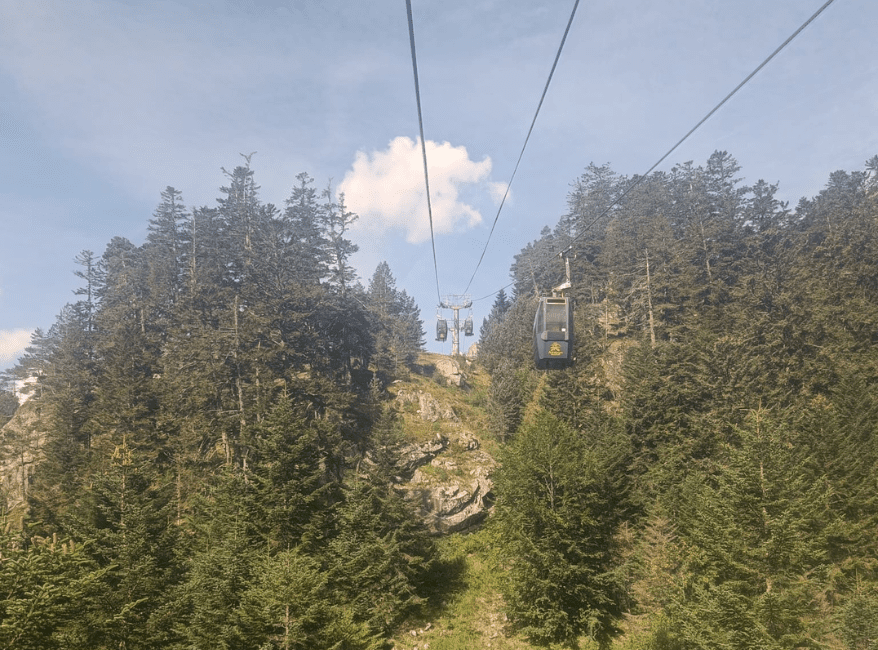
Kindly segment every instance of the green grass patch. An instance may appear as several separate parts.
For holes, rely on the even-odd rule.
[[[411,621],[393,640],[394,648],[407,650],[422,649],[428,646],[430,650],[469,650],[487,648],[506,650],[527,650],[535,647],[517,635],[509,635],[500,588],[503,572],[500,550],[491,527],[487,525],[474,533],[451,535],[438,540],[442,567],[435,577],[437,586],[443,584],[452,588],[437,588],[419,619]]]

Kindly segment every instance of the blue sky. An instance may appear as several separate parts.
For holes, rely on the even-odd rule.
[[[35,327],[48,328],[77,285],[73,259],[84,248],[100,254],[114,235],[143,243],[147,222],[167,185],[180,189],[188,206],[213,205],[224,179],[220,167],[232,168],[249,152],[263,201],[283,205],[299,172],[309,172],[318,188],[340,186],[360,220],[351,238],[362,247],[355,260],[365,284],[380,261],[387,260],[400,286],[417,299],[431,340],[437,295],[429,238],[404,0],[286,0],[245,2],[80,0],[69,2],[0,0],[0,368],[12,365]],[[507,284],[513,255],[565,212],[567,191],[589,163],[609,163],[620,175],[643,173],[821,5],[824,0],[627,0],[583,0],[494,236],[469,292],[477,299]],[[570,0],[412,0],[442,295],[462,293],[472,274],[524,140],[574,1]],[[658,169],[689,160],[702,165],[714,150],[727,150],[738,159],[745,182],[780,182],[780,195],[794,206],[801,196],[814,196],[836,169],[859,170],[878,150],[878,4],[871,0],[837,0]],[[477,324],[490,309],[491,298],[474,304]],[[450,352],[450,345],[429,341],[428,349]]]

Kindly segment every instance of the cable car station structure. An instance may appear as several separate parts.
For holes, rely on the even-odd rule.
[[[447,340],[449,325],[448,321],[441,316],[441,309],[453,310],[453,317],[450,328],[452,335],[452,356],[460,355],[459,342],[461,329],[465,336],[473,336],[473,318],[471,312],[461,324],[459,316],[460,309],[470,309],[472,305],[471,295],[446,295],[437,306],[437,325],[436,340],[442,342]]]

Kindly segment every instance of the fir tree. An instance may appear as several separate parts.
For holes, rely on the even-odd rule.
[[[171,525],[171,487],[150,471],[152,467],[138,460],[139,455],[123,441],[115,450],[106,472],[96,475],[64,520],[65,531],[76,539],[102,573],[80,607],[75,627],[77,636],[87,640],[91,647],[107,647],[148,648],[155,647],[153,616],[164,602],[180,571],[173,554],[177,532]]]
[[[729,449],[728,462],[718,467],[715,476],[707,477],[681,522],[680,531],[692,549],[687,555],[685,571],[691,577],[674,609],[683,638],[702,645],[726,644],[732,647],[798,647],[812,636],[805,624],[818,614],[813,609],[816,595],[823,587],[820,580],[827,558],[827,535],[835,526],[836,515],[830,511],[826,483],[809,481],[800,457],[794,436],[757,410],[745,428],[739,430],[740,445]]]
[[[381,373],[396,375],[410,366],[416,361],[418,352],[422,349],[425,335],[419,309],[414,300],[405,291],[396,289],[396,282],[387,262],[382,262],[377,267],[370,282],[367,294],[367,304],[373,319],[373,328],[375,332],[375,354],[373,362]]]
[[[255,581],[243,596],[240,609],[242,626],[247,632],[247,642],[261,648],[283,650],[369,650],[382,644],[370,634],[365,625],[355,623],[345,608],[334,603],[327,576],[316,560],[293,548],[264,558],[257,567]]]
[[[93,593],[102,572],[82,553],[81,547],[67,539],[51,538],[32,538],[26,541],[4,532],[0,536],[0,647],[19,650],[60,650],[68,648],[91,647],[76,631],[83,601]]]
[[[489,314],[484,320],[480,329],[479,346],[484,347],[490,338],[494,337],[494,330],[498,328],[504,316],[510,307],[510,302],[503,288],[501,288],[498,292]]]
[[[184,242],[182,234],[188,215],[183,204],[182,193],[169,185],[161,194],[162,200],[149,222],[147,240],[144,250],[147,265],[151,299],[158,318],[169,320],[178,301],[183,292],[184,264]]]
[[[365,624],[374,635],[386,636],[423,600],[425,581],[435,557],[435,549],[422,524],[417,522],[409,507],[384,477],[374,474],[370,479],[358,481],[345,491],[344,499],[338,508],[335,521],[335,534],[328,546],[329,555],[327,559],[333,591],[352,612],[355,622]]]
[[[581,635],[586,635],[605,648],[618,630],[617,623],[621,615],[621,588],[612,572],[612,549],[616,515],[613,511],[611,489],[605,482],[605,472],[594,452],[588,449],[581,437],[551,415],[541,412],[532,423],[525,424],[505,451],[501,468],[495,478],[498,497],[497,512],[505,552],[511,564],[504,593],[512,624],[540,646],[556,642],[571,644]]]

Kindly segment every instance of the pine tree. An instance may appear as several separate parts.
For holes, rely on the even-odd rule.
[[[567,196],[568,212],[559,223],[558,230],[568,237],[580,237],[587,232],[602,232],[613,215],[611,207],[628,184],[628,178],[619,176],[606,164],[600,166],[590,163],[583,174],[572,184],[573,190]],[[562,248],[567,246],[566,241]]]
[[[517,367],[531,367],[533,363],[533,324],[538,302],[531,296],[523,296],[515,299],[498,326],[494,327],[490,338],[481,344],[479,350],[479,362],[489,373],[493,372],[502,359],[507,358],[512,359]]]
[[[394,322],[394,336],[398,351],[396,356],[400,364],[409,367],[416,363],[419,354],[424,348],[426,334],[418,305],[413,296],[409,296],[405,290],[401,289],[397,295],[397,317]]]
[[[327,576],[315,559],[294,548],[262,559],[256,570],[257,576],[252,585],[243,596],[240,610],[243,629],[247,630],[247,641],[252,647],[269,648],[280,650],[333,650],[341,648],[348,650],[369,650],[379,645],[364,625],[356,625],[343,608],[334,603]]]
[[[380,373],[396,375],[403,371],[417,360],[417,354],[423,347],[425,335],[419,309],[414,300],[405,291],[397,289],[395,279],[386,261],[379,264],[373,275],[366,295],[368,308],[372,316],[373,323],[372,327],[375,332],[375,354],[372,360]]]
[[[388,482],[388,478],[373,474],[369,479],[359,480],[348,488],[336,513],[335,534],[329,543],[327,559],[332,590],[351,611],[355,622],[365,624],[372,634],[386,637],[423,599],[425,581],[435,557],[435,549],[423,526],[414,517],[409,506]]]
[[[76,635],[87,640],[90,647],[153,648],[156,644],[153,617],[167,598],[167,593],[177,581],[180,569],[173,556],[177,530],[172,525],[171,504],[172,487],[155,475],[151,466],[138,460],[139,456],[123,439],[122,444],[115,448],[105,471],[96,475],[64,518],[65,531],[76,539],[102,573],[81,603],[75,625]]]
[[[511,360],[503,359],[495,368],[491,376],[491,382],[488,393],[487,411],[491,430],[500,442],[506,442],[517,430],[522,421],[525,390],[523,375]]]
[[[85,300],[78,301],[74,308],[80,310],[82,319],[85,323],[85,331],[90,335],[94,330],[94,317],[97,307],[96,301],[103,279],[103,273],[100,262],[91,250],[84,250],[73,259],[82,268],[73,273],[85,281],[85,286],[75,290],[74,294],[85,296]]]
[[[284,212],[284,222],[289,233],[291,252],[289,256],[292,277],[303,283],[316,284],[328,274],[325,235],[321,225],[320,207],[317,201],[316,190],[312,187],[313,179],[303,172],[296,176],[298,184],[293,187],[291,195],[286,201],[286,208]]]
[[[93,343],[86,330],[87,325],[82,313],[67,306],[61,313],[47,336],[40,339],[40,349],[33,359],[27,354],[22,360],[23,367],[37,368],[37,385],[34,396],[40,425],[45,433],[45,441],[41,450],[45,460],[37,466],[28,488],[28,505],[32,519],[41,533],[48,534],[60,531],[59,516],[76,497],[77,489],[86,478],[87,456],[91,442],[90,423],[97,385],[96,372],[91,352]]]
[[[0,535],[0,647],[19,650],[58,650],[75,647],[87,647],[85,640],[77,636],[76,629],[83,599],[92,593],[102,574],[82,552],[81,547],[67,539],[49,538],[33,538],[25,540],[5,532]]]
[[[504,550],[511,564],[504,591],[508,612],[513,625],[534,642],[543,645],[557,642],[572,643],[581,635],[586,635],[605,648],[618,630],[617,623],[621,615],[621,588],[612,572],[613,536],[617,517],[612,508],[612,488],[605,483],[605,469],[580,436],[550,414],[540,413],[532,422],[525,424],[504,452],[501,468],[495,477],[498,500],[496,509]]]
[[[756,411],[746,427],[738,430],[740,444],[728,449],[728,462],[718,467],[715,476],[706,478],[689,511],[680,519],[680,532],[692,550],[687,554],[685,572],[691,577],[674,609],[683,638],[705,646],[724,644],[737,648],[768,647],[798,647],[813,635],[805,625],[819,613],[813,610],[817,595],[824,587],[820,580],[827,558],[828,534],[835,526],[836,515],[830,511],[826,483],[809,481],[794,436],[772,421],[764,412]]]
[[[293,548],[300,544],[311,523],[331,503],[331,487],[324,466],[324,456],[316,428],[308,425],[303,413],[297,413],[292,398],[282,396],[263,421],[252,427],[249,433],[255,453],[250,463],[260,490],[260,499],[269,531],[269,540],[271,548]]]
[[[19,406],[19,401],[13,392],[4,389],[0,389],[0,428],[8,422],[13,417]]]
[[[225,285],[238,294],[248,285],[260,238],[262,234],[261,206],[258,197],[259,186],[255,183],[253,171],[250,167],[248,156],[246,166],[236,166],[230,173],[223,168],[223,172],[229,180],[229,185],[219,188],[224,197],[217,199],[221,222],[221,244],[226,246],[226,266]]]
[[[494,336],[494,330],[498,328],[503,318],[511,305],[502,287],[498,292],[489,314],[483,322],[480,331],[479,343],[480,347],[484,347],[490,338]]]
[[[189,216],[183,204],[182,193],[169,185],[161,194],[162,200],[149,222],[148,227],[147,243],[144,247],[144,254],[148,270],[147,281],[150,287],[150,299],[159,319],[167,326],[181,295],[183,294],[184,262],[184,253],[185,247],[182,232]]]
[[[266,549],[260,542],[261,514],[258,510],[254,486],[241,473],[226,470],[211,480],[210,484],[197,501],[194,517],[194,533],[185,583],[175,592],[176,600],[170,606],[176,634],[181,640],[179,647],[206,650],[217,648],[248,648],[247,631],[242,624],[242,602],[258,571],[259,557]]]
[[[359,250],[358,246],[347,239],[347,234],[353,224],[359,217],[346,209],[343,192],[334,201],[331,184],[322,193],[323,203],[320,207],[319,217],[323,235],[325,256],[329,264],[329,284],[337,290],[343,298],[347,297],[347,292],[353,285],[356,280],[356,271],[350,262],[350,257]]]

